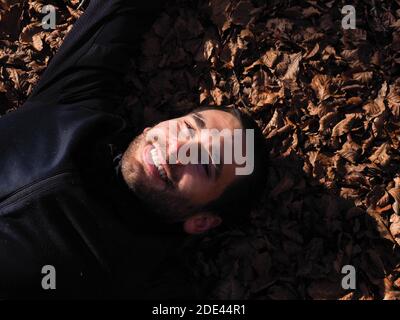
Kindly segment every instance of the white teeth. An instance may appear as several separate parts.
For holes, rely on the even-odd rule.
[[[158,158],[157,150],[154,148],[150,151],[152,158],[152,159],[161,177],[164,179],[166,178],[166,174],[163,167],[161,165]]]

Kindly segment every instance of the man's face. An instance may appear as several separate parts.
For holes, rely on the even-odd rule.
[[[220,164],[213,164],[211,160],[207,165],[199,159],[198,163],[181,164],[179,157],[179,152],[190,146],[198,148],[198,154],[208,154],[212,152],[212,148],[217,147],[224,150],[224,139],[220,138],[216,141],[203,136],[204,129],[215,129],[219,130],[228,129],[232,132],[236,129],[242,129],[240,122],[236,117],[227,112],[216,110],[207,110],[192,114],[162,122],[151,128],[147,128],[129,146],[122,159],[122,173],[125,181],[136,193],[152,207],[168,214],[178,215],[200,207],[218,198],[224,191],[237,177],[235,173],[236,163],[226,163],[220,158]],[[176,161],[172,160],[175,154]],[[221,151],[221,157],[223,157],[223,151]]]

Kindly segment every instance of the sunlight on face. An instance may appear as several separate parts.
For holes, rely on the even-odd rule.
[[[204,205],[218,198],[223,192],[237,177],[235,173],[236,163],[224,164],[222,158],[220,164],[209,163],[205,164],[199,163],[195,164],[191,163],[183,164],[178,161],[172,165],[168,158],[173,154],[178,154],[181,148],[190,143],[198,145],[199,149],[209,150],[212,148],[210,140],[202,139],[201,129],[215,129],[219,130],[230,129],[233,133],[233,129],[242,129],[240,122],[236,117],[227,112],[216,110],[207,110],[196,113],[192,113],[182,117],[162,122],[151,128],[146,128],[143,133],[134,140],[125,153],[122,160],[122,174],[127,184],[143,199],[160,208],[179,212]],[[166,152],[162,152],[159,144],[147,140],[146,136],[151,135],[155,130],[158,134],[163,133],[166,138],[163,147]],[[177,128],[178,133],[190,130],[190,134],[181,135],[177,138],[170,138],[177,136],[168,134],[171,127]],[[224,138],[219,140],[221,150],[223,150]]]

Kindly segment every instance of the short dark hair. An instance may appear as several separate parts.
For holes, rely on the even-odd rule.
[[[262,195],[265,188],[267,177],[267,156],[268,158],[267,144],[260,128],[252,117],[245,112],[235,107],[206,106],[194,109],[191,113],[209,110],[218,110],[226,112],[236,117],[240,122],[243,129],[254,129],[254,171],[249,175],[241,176],[224,190],[223,194],[217,199],[207,204],[202,209],[216,213],[221,217],[225,226],[232,226],[249,222],[251,210],[257,205]]]

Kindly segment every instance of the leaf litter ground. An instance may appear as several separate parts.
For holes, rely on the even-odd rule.
[[[207,1],[174,1],[161,13],[140,44],[141,53],[132,60],[132,70],[126,80],[127,97],[120,113],[134,123],[152,123],[181,114],[201,105],[234,105],[255,117],[269,144],[269,162],[268,183],[262,202],[252,213],[251,227],[212,233],[191,239],[186,246],[186,259],[197,287],[209,297],[227,299],[400,299],[400,1],[355,1],[357,24],[356,30],[344,30],[341,26],[343,1],[289,1],[211,0]],[[56,30],[44,31],[40,26],[42,1],[0,0],[0,114],[11,112],[21,106],[83,9],[78,11],[79,1],[45,1],[57,7],[57,26]],[[357,286],[355,290],[345,290],[341,287],[342,265],[352,264],[357,270]]]

